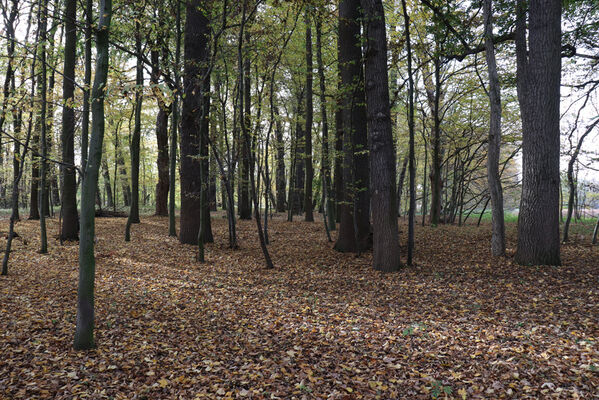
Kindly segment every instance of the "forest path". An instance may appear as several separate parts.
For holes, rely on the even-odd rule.
[[[49,255],[38,255],[38,222],[21,221],[15,230],[28,242],[17,240],[7,277],[0,277],[0,397],[13,398],[179,398],[430,398],[450,391],[455,398],[515,396],[521,398],[591,396],[599,392],[599,247],[592,248],[577,230],[575,242],[563,247],[564,267],[519,267],[509,259],[494,259],[489,256],[489,226],[416,228],[416,267],[386,275],[371,270],[370,255],[337,254],[326,240],[322,223],[286,222],[281,214],[270,223],[271,251],[276,270],[265,271],[253,221],[239,221],[240,250],[226,248],[226,221],[219,212],[212,221],[217,244],[207,245],[207,264],[194,263],[194,248],[167,236],[167,218],[142,217],[142,223],[133,227],[131,243],[123,242],[125,219],[97,219],[96,334],[98,349],[88,352],[72,351],[78,270],[76,243],[58,244],[58,220],[49,220]],[[515,225],[508,225],[508,253],[513,254]],[[402,223],[402,242],[407,229]]]

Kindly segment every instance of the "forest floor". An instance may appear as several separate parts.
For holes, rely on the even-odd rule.
[[[8,277],[0,277],[0,398],[111,399],[275,398],[285,399],[438,398],[597,398],[599,391],[599,246],[590,247],[587,227],[574,226],[573,242],[562,247],[563,267],[517,267],[510,258],[492,258],[489,254],[490,226],[466,226],[416,227],[416,266],[390,275],[372,271],[370,255],[337,254],[326,240],[322,223],[286,222],[281,214],[270,224],[271,250],[276,269],[265,271],[253,220],[239,222],[240,250],[227,249],[226,220],[218,213],[212,221],[216,244],[207,245],[207,264],[194,262],[194,248],[167,236],[167,218],[145,217],[132,230],[132,242],[123,242],[125,219],[97,219],[96,334],[97,350],[85,352],[72,351],[78,271],[77,243],[58,244],[56,219],[49,220],[49,255],[39,255],[38,222],[20,221]],[[508,251],[511,256],[515,248],[515,224],[508,225]],[[6,232],[9,224],[3,219],[0,230]],[[402,243],[407,227],[402,221]]]

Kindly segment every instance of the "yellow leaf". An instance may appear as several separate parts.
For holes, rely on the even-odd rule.
[[[461,396],[462,400],[465,400],[467,397],[467,391],[463,388],[462,388],[458,390],[458,394]]]
[[[163,378],[158,381],[158,382],[161,388],[165,388],[166,387],[169,385],[169,381],[167,379]]]

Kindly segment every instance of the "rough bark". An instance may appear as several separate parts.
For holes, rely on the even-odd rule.
[[[341,79],[343,146],[343,200],[340,212],[340,223],[338,239],[335,245],[336,250],[342,252],[360,252],[368,249],[371,245],[370,235],[368,182],[369,178],[368,153],[368,146],[363,71],[359,21],[360,15],[360,0],[341,0],[339,7],[339,64]]]
[[[561,0],[540,0],[529,3],[528,36],[526,32],[526,16],[524,0],[518,0],[516,30],[516,43],[518,92],[523,128],[522,142],[523,172],[522,191],[518,224],[518,243],[515,258],[516,262],[523,265],[560,265],[559,211],[560,159],[560,129],[559,124],[560,112],[561,38]]]
[[[396,209],[395,186],[396,166],[390,112],[389,87],[387,67],[387,46],[384,10],[381,0],[360,0],[364,12],[366,43],[365,60],[365,80],[370,159],[370,182],[372,209],[373,236],[373,267],[377,270],[389,272],[397,270],[400,266],[400,253]]]
[[[202,188],[200,169],[200,146],[201,130],[204,124],[202,120],[203,108],[203,90],[202,79],[206,73],[206,64],[208,57],[208,46],[209,22],[205,8],[206,2],[202,0],[192,0],[187,5],[187,9],[184,39],[184,75],[183,80],[184,94],[182,108],[182,112],[180,149],[181,153],[180,170],[181,204],[180,232],[179,239],[181,243],[197,245],[202,210],[200,206],[200,192]]]

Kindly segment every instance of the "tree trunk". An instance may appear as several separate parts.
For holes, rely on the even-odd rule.
[[[47,254],[47,246],[46,213],[44,208],[47,198],[46,184],[47,172],[47,129],[48,125],[46,120],[47,114],[47,54],[46,50],[47,36],[47,10],[48,4],[47,0],[40,0],[40,6],[38,26],[40,30],[40,39],[41,49],[40,47],[41,75],[39,82],[38,80],[40,93],[41,105],[40,117],[41,123],[41,135],[40,139],[41,151],[39,201],[41,207],[40,220],[40,254]]]
[[[505,255],[505,229],[503,203],[503,192],[499,170],[501,139],[501,108],[500,85],[497,70],[493,40],[492,7],[492,0],[484,0],[483,9],[483,15],[485,22],[485,42],[486,56],[489,79],[490,123],[488,145],[487,170],[489,191],[491,199],[492,211],[492,232],[491,247],[493,256],[501,256]]]
[[[74,164],[75,160],[74,147],[75,125],[74,96],[77,36],[76,25],[76,0],[65,0],[65,31],[64,60],[63,99],[61,141],[62,149],[62,162],[68,165]],[[64,165],[61,167],[62,199],[62,218],[61,241],[77,240],[79,232],[79,220],[77,206],[77,193],[76,170],[72,167]]]
[[[104,90],[107,80],[109,61],[109,31],[112,12],[112,0],[102,0],[100,4],[100,15],[97,33],[97,48],[96,69],[92,94],[92,128],[89,158],[82,187],[81,212],[81,227],[79,249],[79,278],[76,328],[74,340],[74,349],[79,350],[89,349],[95,346],[93,333],[94,327],[94,291],[95,269],[94,247],[95,227],[95,195],[98,179],[98,173],[102,155],[102,145],[104,133]]]
[[[333,201],[331,201],[331,167],[329,145],[329,128],[327,112],[326,90],[326,86],[324,70],[324,65],[322,57],[322,10],[319,11],[316,22],[316,55],[319,79],[320,99],[320,109],[322,124],[322,170],[323,177],[322,181],[323,189],[323,194],[325,202],[323,207],[323,211],[328,219],[326,226],[329,231],[336,230],[336,224],[333,209]]]
[[[249,139],[251,143],[250,135],[251,117],[250,113],[251,107],[251,66],[248,54],[243,55],[242,48],[243,48],[244,36],[242,31],[239,37],[239,58],[240,72],[239,81],[241,85],[239,92],[239,103],[240,111],[244,114],[245,118],[239,118],[242,125],[242,152],[240,184],[239,211],[240,219],[247,220],[251,219],[250,190],[250,181],[249,176],[251,172],[252,154],[251,155],[252,146],[246,147],[244,143]],[[245,36],[245,43],[248,44],[250,37],[248,32]],[[245,14],[245,7],[247,7],[247,0],[244,0],[244,16]],[[247,23],[244,18],[242,24]]]
[[[298,94],[297,103],[297,110],[295,118],[296,125],[295,148],[294,154],[295,160],[295,165],[293,193],[293,201],[292,214],[299,215],[303,210],[304,202],[305,176],[305,127],[302,123],[305,117],[303,90]]]
[[[143,74],[142,52],[141,23],[137,20],[135,33],[136,43],[136,53],[137,57],[136,76],[134,127],[130,145],[131,163],[131,202],[126,231],[126,240],[129,241],[130,229],[131,224],[135,224],[140,222],[139,211],[139,184],[141,125],[141,116],[143,97],[143,85],[144,81]]]
[[[208,46],[209,22],[206,12],[206,2],[202,0],[192,0],[187,5],[187,10],[184,39],[184,91],[181,128],[181,141],[180,145],[181,153],[180,181],[181,193],[181,212],[179,241],[185,244],[197,244],[199,228],[202,211],[200,204],[200,192],[202,188],[199,159],[201,131],[204,127],[203,118],[208,118],[204,114],[203,104],[204,99],[202,79],[207,72],[205,63],[208,59]]]
[[[408,230],[408,243],[407,266],[413,266],[413,258],[415,238],[415,218],[416,204],[415,181],[416,177],[415,162],[415,132],[414,109],[414,84],[412,64],[412,52],[410,30],[410,22],[405,0],[402,0],[402,7],[404,18],[406,41],[406,47],[408,60],[407,64],[408,70],[408,115],[409,137],[409,174],[410,178],[409,191],[409,207]]]
[[[359,20],[360,16],[360,0],[342,0],[339,6],[339,65],[341,77],[342,112],[343,140],[343,173],[344,195],[341,211],[339,233],[335,248],[339,252],[361,252],[371,247],[370,233],[369,212],[370,207],[368,185],[369,175],[368,156],[367,152],[368,148],[364,86]]]
[[[381,0],[360,0],[364,13],[366,42],[365,61],[365,79],[370,158],[370,173],[373,231],[373,265],[376,270],[385,271],[396,271],[400,266],[400,254],[396,208],[395,186],[396,168],[390,112],[389,87],[387,67],[387,46],[384,10]]]
[[[285,146],[283,137],[284,133],[282,125],[279,116],[278,108],[275,107],[274,112],[276,116],[275,127],[276,151],[276,212],[285,212],[286,208],[286,186],[285,163]]]
[[[161,39],[157,39],[156,49],[152,49],[151,53],[152,71],[150,80],[156,97],[158,112],[156,118],[156,136],[158,153],[157,154],[157,159],[158,181],[156,185],[155,215],[160,216],[168,216],[168,210],[169,176],[168,120],[171,109],[162,100],[160,87],[158,87],[160,74],[160,61],[158,48],[164,46]]]
[[[312,136],[313,114],[313,65],[312,42],[312,34],[310,14],[310,5],[307,4],[305,14],[306,32],[305,36],[306,56],[306,89],[305,140],[304,152],[305,162],[305,180],[304,199],[305,221],[314,222],[312,201],[313,179],[314,173],[312,159]]]
[[[515,258],[517,263],[524,265],[560,265],[559,211],[560,159],[560,129],[559,125],[560,113],[561,39],[561,0],[541,0],[529,3],[528,34],[527,41],[524,0],[518,0],[516,31],[516,42],[518,93],[522,119],[523,180],[518,227],[518,244]]]
[[[575,204],[575,199],[577,180],[574,175],[574,166],[577,160],[584,141],[585,139],[599,123],[599,119],[597,119],[592,124],[588,126],[584,133],[579,137],[577,145],[568,163],[567,175],[569,191],[568,206],[566,219],[563,230],[563,242],[568,242],[569,228]]]

